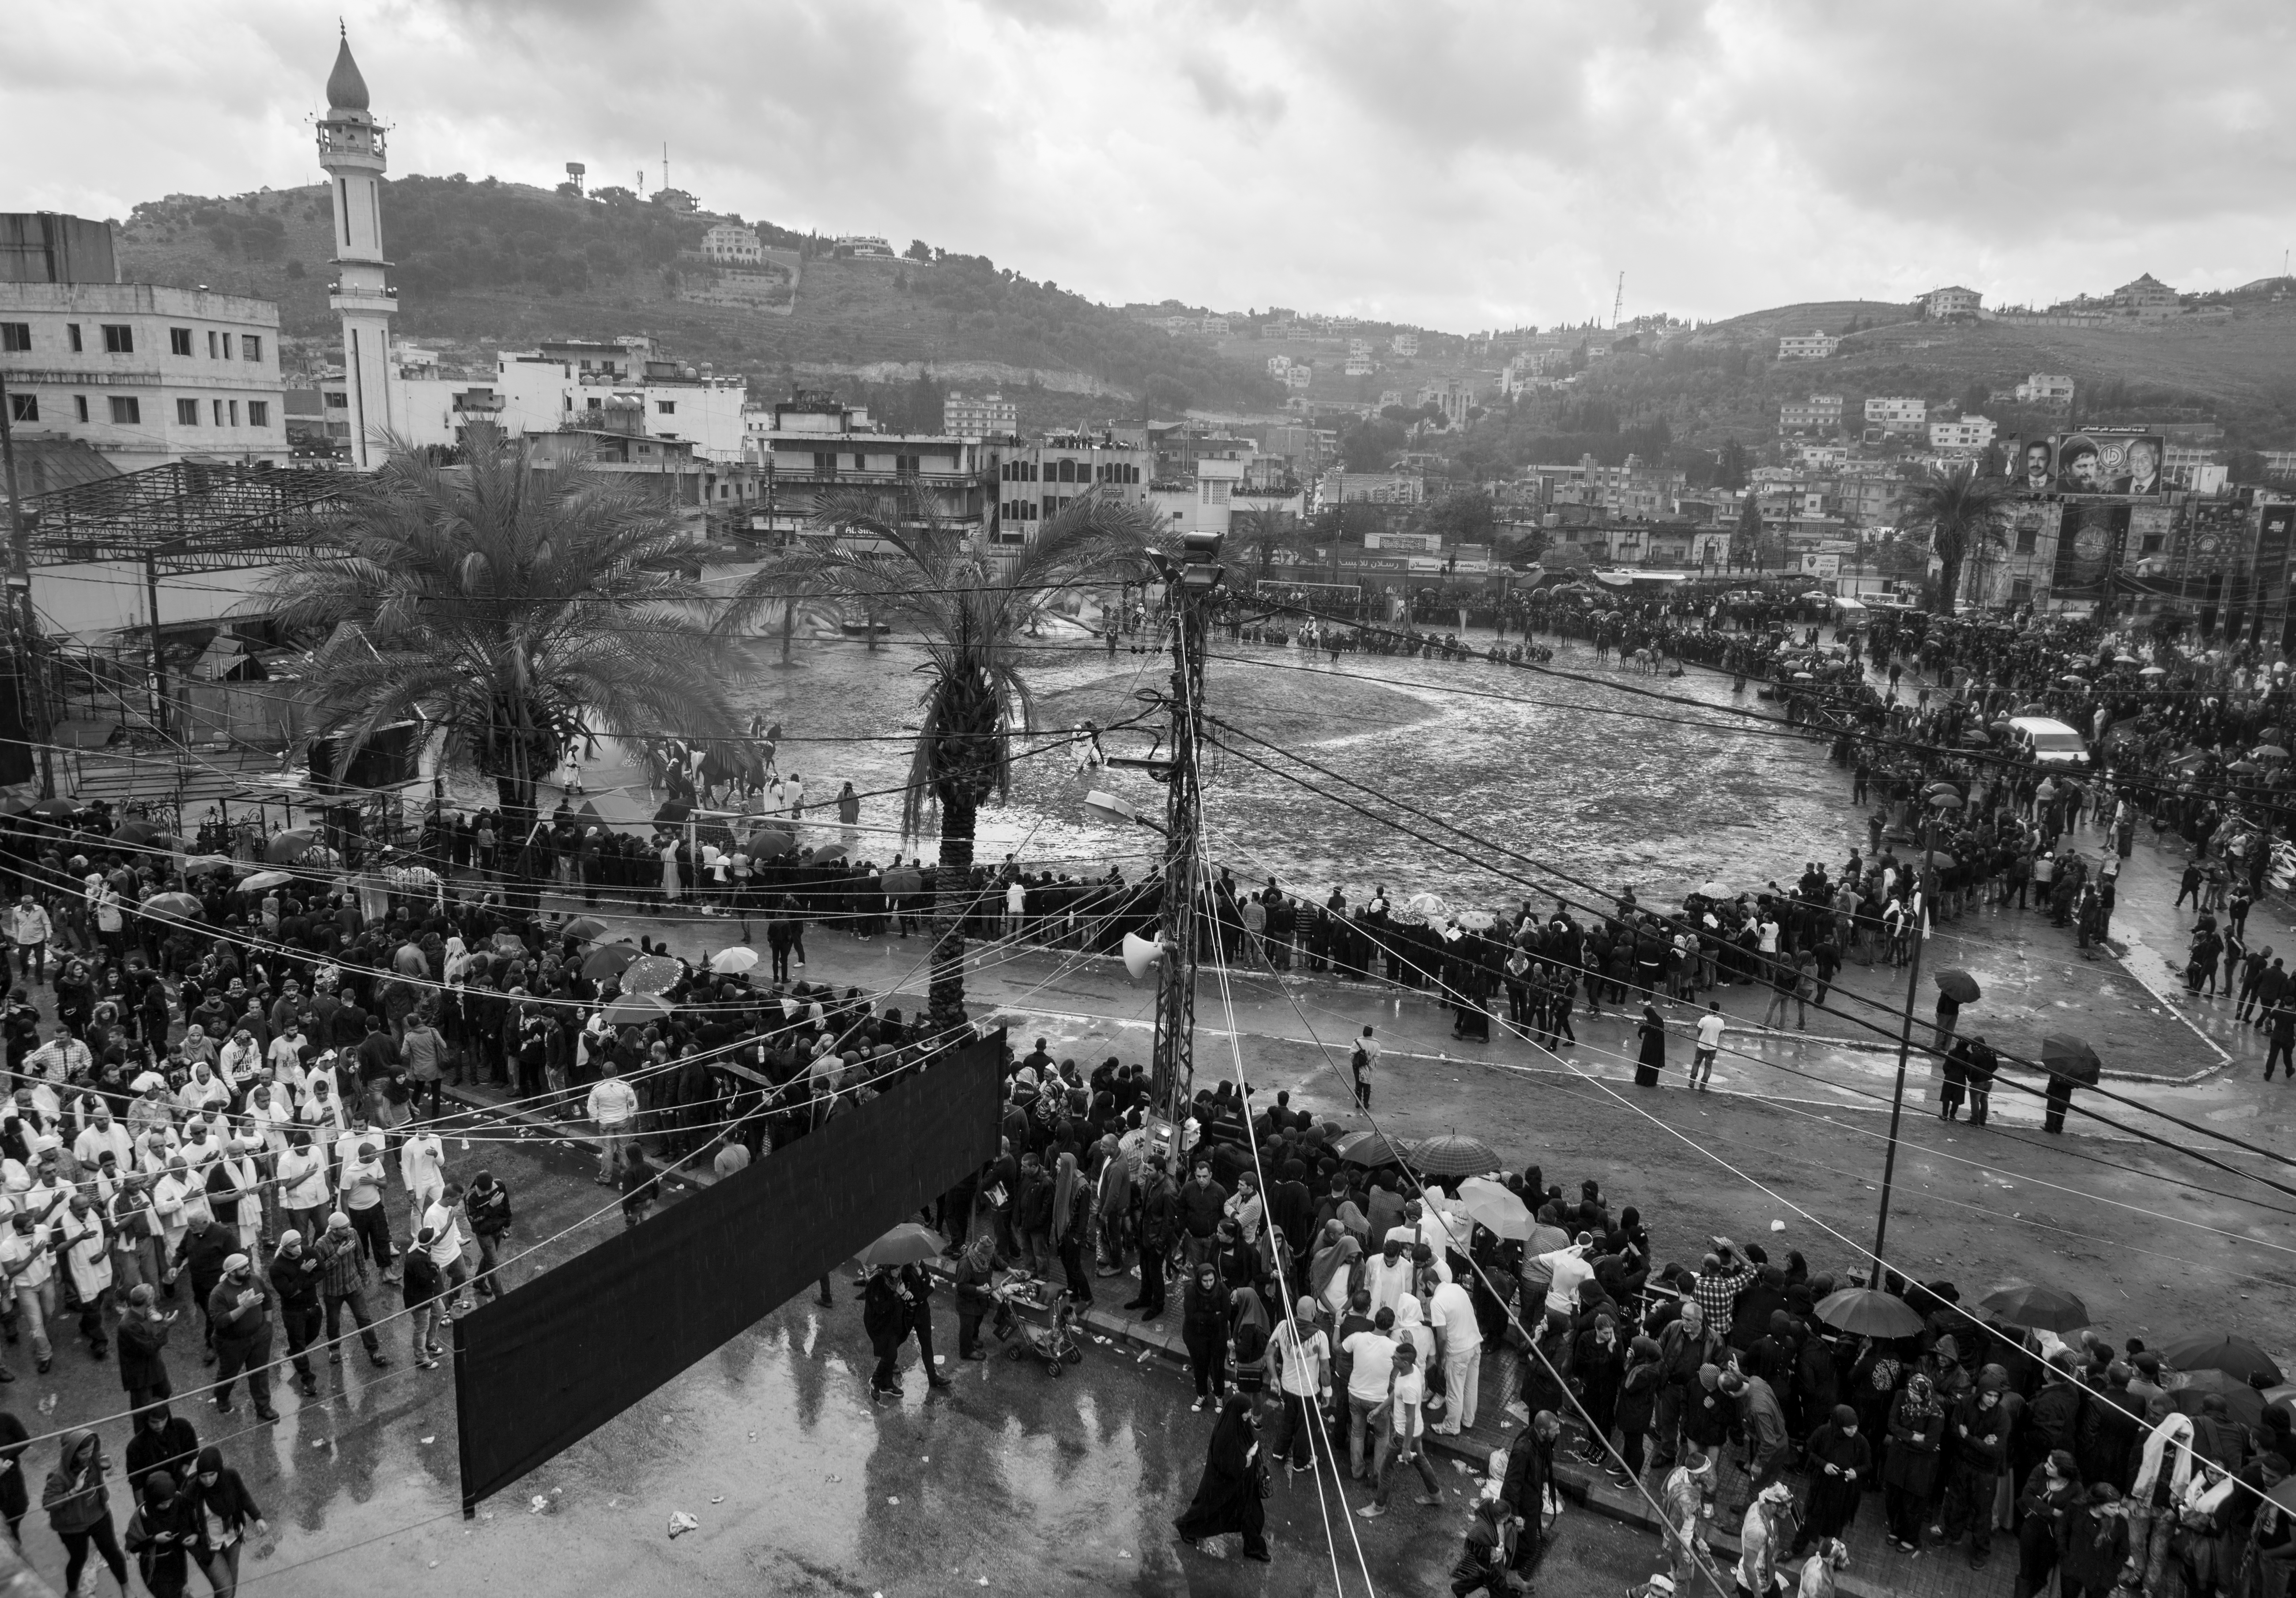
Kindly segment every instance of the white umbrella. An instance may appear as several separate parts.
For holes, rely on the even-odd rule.
[[[718,951],[709,961],[709,970],[716,974],[736,974],[748,971],[758,963],[760,957],[754,947],[737,945]]]
[[[1406,900],[1401,907],[1401,913],[1406,915],[1431,921],[1450,914],[1449,907],[1440,897],[1431,892],[1422,892]]]

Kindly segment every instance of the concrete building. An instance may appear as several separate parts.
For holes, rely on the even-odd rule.
[[[897,258],[886,239],[873,235],[840,235],[833,242],[832,253],[841,258],[892,261]]]
[[[2074,380],[2069,375],[2034,373],[2030,374],[2013,390],[2016,402],[2031,405],[2070,406],[2074,395]]]
[[[1864,401],[1865,425],[1869,434],[1882,436],[1922,437],[1927,428],[1927,402],[1920,398],[1902,397],[1870,397]]]
[[[1976,453],[1988,447],[1996,437],[1997,426],[1991,420],[1981,415],[1965,415],[1956,421],[1933,421],[1927,423],[1928,439],[1931,448],[1960,453]]]
[[[1354,472],[1334,470],[1324,472],[1316,484],[1316,509],[1319,511],[1348,504],[1363,503],[1379,504],[1415,505],[1425,502],[1425,480],[1415,473],[1389,472]]]
[[[1281,380],[1292,365],[1292,359],[1287,355],[1276,355],[1267,358],[1266,365],[1267,373],[1270,377]]]
[[[714,262],[738,265],[758,265],[763,262],[763,246],[755,229],[731,222],[721,222],[711,226],[704,235],[701,253]]]
[[[1015,441],[992,451],[998,494],[988,523],[991,544],[1011,547],[1025,544],[1032,532],[1077,498],[1095,490],[1123,504],[1151,504],[1152,456],[1146,446],[1103,430],[1049,433],[1032,442]]]
[[[1352,353],[1347,357],[1343,373],[1349,377],[1370,376],[1375,369],[1372,357],[1367,354]]]
[[[1307,364],[1293,364],[1283,374],[1287,389],[1303,389],[1309,387],[1313,380],[1314,367]]]
[[[1157,476],[1149,482],[1147,502],[1152,513],[1174,533],[1226,533],[1230,529],[1234,497],[1242,488],[1257,447],[1234,451],[1198,451],[1189,476]]]
[[[2118,310],[2143,320],[2174,316],[2181,311],[2180,299],[2177,291],[2147,273],[2113,291],[2109,302]]]
[[[1414,332],[1401,332],[1393,335],[1390,340],[1390,352],[1400,358],[1415,359],[1419,352],[1419,336]]]
[[[1838,336],[1830,336],[1819,330],[1805,335],[1781,335],[1776,357],[1781,360],[1820,360],[1831,357],[1837,353],[1841,340]]]
[[[1933,320],[1957,316],[1981,316],[1981,295],[1978,292],[1957,285],[1935,289],[1921,297],[1924,315]]]
[[[1814,394],[1802,402],[1787,402],[1780,406],[1779,430],[1782,436],[1802,432],[1831,431],[1841,426],[1844,401],[1840,394]]]
[[[73,249],[7,250],[7,270],[65,274],[54,278],[0,277],[0,368],[8,389],[11,426],[20,434],[80,439],[127,471],[192,457],[283,465],[289,457],[275,304],[205,291],[117,283],[107,229],[76,218],[13,215],[0,217],[0,240],[78,234]],[[102,234],[101,249],[85,229]]]
[[[996,447],[974,438],[882,433],[865,408],[845,405],[828,392],[800,390],[789,400],[749,412],[746,451],[749,460],[764,470],[766,503],[750,519],[753,531],[793,535],[805,531],[823,494],[851,488],[914,491],[943,523],[977,533],[990,525],[995,508],[980,480],[997,458]]]
[[[1464,427],[1474,403],[1474,391],[1472,386],[1450,378],[1439,383],[1424,386],[1418,391],[1417,403],[1423,407],[1434,405],[1450,427]]]
[[[528,351],[503,351],[496,362],[495,391],[501,400],[500,424],[512,432],[531,435],[599,424],[609,406],[625,401],[641,406],[649,437],[693,442],[702,457],[727,464],[744,459],[746,381],[737,377],[718,378],[707,365],[698,369],[657,356],[648,338],[626,336],[611,342],[554,340]]]
[[[998,391],[970,396],[953,389],[947,395],[943,403],[942,432],[960,438],[1002,438],[1015,437],[1019,433],[1018,402],[1007,401]]]

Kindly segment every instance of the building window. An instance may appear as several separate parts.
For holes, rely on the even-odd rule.
[[[853,456],[853,469],[857,471],[867,471],[866,458],[864,453],[857,451]]]
[[[16,422],[36,422],[39,421],[37,396],[26,392],[9,395],[11,420]]]
[[[190,398],[180,398],[176,401],[176,422],[180,426],[199,426],[199,412],[197,400]]]
[[[348,409],[348,392],[329,391],[324,395],[324,402],[329,408]]]
[[[832,452],[817,452],[813,453],[814,471],[817,476],[832,477],[836,474],[836,455]]]
[[[262,357],[263,340],[258,335],[242,335],[241,340],[242,358],[250,362],[260,362]]]
[[[189,357],[193,354],[192,330],[185,328],[170,328],[168,332],[171,355]]]
[[[2034,553],[2037,549],[2038,529],[2032,527],[2023,527],[2017,529],[2015,552],[2019,553]]]
[[[74,353],[83,352],[83,341],[81,326],[78,324],[68,324],[67,328],[69,349]]]
[[[248,404],[249,424],[253,427],[260,428],[268,426],[268,401],[250,400]]]
[[[29,351],[31,348],[30,324],[27,323],[14,322],[0,322],[0,351],[10,352]]]
[[[213,359],[218,358],[218,333],[214,330],[207,330],[206,340],[208,349],[208,358]],[[184,349],[177,353],[190,354],[190,350]]]
[[[922,454],[908,454],[896,455],[896,471],[905,473],[922,473]]]
[[[114,424],[140,425],[140,399],[135,397],[111,396],[109,399],[110,419]]]
[[[657,414],[671,414],[676,413],[676,402],[664,400],[657,402]]]
[[[73,397],[77,421],[84,423],[91,420],[86,395],[76,395]]]
[[[228,401],[228,411],[230,425],[235,428],[240,424],[240,402],[236,399]]]
[[[226,403],[221,399],[211,400],[213,424],[219,428],[226,425]]]
[[[226,332],[221,337],[223,359],[234,358],[233,335]]]
[[[102,324],[105,354],[133,354],[135,348],[132,325],[127,324]]]

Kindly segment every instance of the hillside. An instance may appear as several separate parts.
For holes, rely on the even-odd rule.
[[[962,363],[961,373],[1025,387],[1034,375],[1051,409],[1098,390],[1138,397],[1167,411],[1192,404],[1273,408],[1282,396],[1257,367],[1150,328],[1135,317],[977,258],[922,250],[934,258],[870,261],[834,258],[824,241],[753,223],[797,284],[776,303],[700,303],[722,275],[693,254],[714,217],[680,215],[616,190],[587,200],[519,184],[414,176],[390,182],[384,198],[384,235],[400,291],[398,332],[476,362],[483,351],[551,337],[651,333],[683,360],[745,372],[767,393],[821,375],[893,363]],[[213,286],[277,300],[285,335],[327,343],[335,331],[326,303],[332,248],[328,191],[319,184],[220,199],[180,195],[137,206],[119,236],[123,272],[137,281]]]

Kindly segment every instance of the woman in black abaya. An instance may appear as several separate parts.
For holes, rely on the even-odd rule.
[[[1266,1563],[1271,1557],[1263,1535],[1264,1517],[1262,1496],[1265,1466],[1259,1442],[1252,1399],[1238,1392],[1228,1397],[1210,1439],[1205,1469],[1188,1510],[1175,1523],[1182,1539],[1192,1545],[1202,1538],[1230,1532],[1241,1533],[1244,1555]]]
[[[1658,1086],[1666,1063],[1666,1022],[1654,1004],[1645,999],[1637,1029],[1640,1042],[1635,1083],[1638,1086]]]

